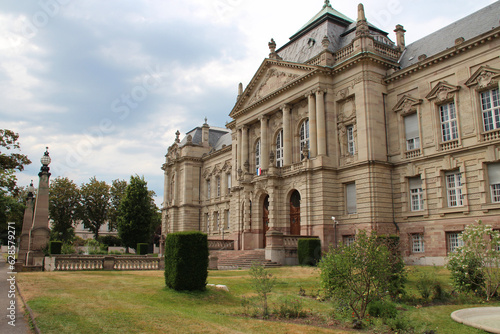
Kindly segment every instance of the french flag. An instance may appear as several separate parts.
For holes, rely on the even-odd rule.
[[[257,168],[256,172],[257,176],[260,176],[262,173],[262,169],[261,168]]]

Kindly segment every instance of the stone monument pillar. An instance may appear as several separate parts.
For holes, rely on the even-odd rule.
[[[48,166],[51,161],[48,150],[48,147],[41,160],[42,166],[39,174],[39,184],[34,213],[33,224],[30,233],[30,248],[27,257],[27,265],[43,266],[44,253],[42,251],[48,244],[50,236],[49,221],[49,178],[51,174],[49,172],[50,168]]]
[[[35,199],[34,194],[33,180],[28,188],[28,194],[26,200],[26,206],[24,214],[21,236],[20,237],[20,244],[18,253],[17,262],[23,267],[26,263],[26,255],[29,250],[30,240],[30,230],[33,224],[34,203]]]

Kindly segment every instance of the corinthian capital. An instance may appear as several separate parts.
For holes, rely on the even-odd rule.
[[[286,104],[286,103],[282,105],[281,104],[280,109],[283,111],[287,110],[288,112],[291,108],[290,104]]]

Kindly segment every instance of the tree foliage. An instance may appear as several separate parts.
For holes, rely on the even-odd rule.
[[[153,226],[156,216],[156,208],[152,196],[155,193],[148,191],[147,184],[143,177],[136,176],[132,176],[120,204],[117,217],[119,235],[126,247],[136,248],[138,243],[149,243],[153,230]]]
[[[113,231],[117,229],[117,223],[119,208],[121,201],[124,197],[127,186],[128,185],[126,180],[121,180],[117,179],[112,181],[110,192],[110,206],[108,216],[110,227]]]
[[[100,228],[106,221],[108,217],[109,204],[110,200],[110,186],[104,181],[98,181],[96,177],[92,177],[89,183],[82,184],[80,192],[81,193],[80,202],[79,218],[83,221],[84,227],[91,230],[94,234],[94,239],[97,240]]]
[[[53,222],[51,231],[53,239],[63,241],[72,241],[74,237],[74,226],[79,218],[80,192],[79,188],[73,181],[66,178],[56,178],[50,183],[49,200],[49,215]]]
[[[15,222],[16,230],[16,236],[21,234],[24,209],[24,202],[25,194],[22,188],[18,187],[15,172],[24,170],[24,166],[31,163],[27,156],[19,153],[20,147],[19,138],[19,134],[7,129],[0,129],[0,239],[5,241],[7,234],[7,222]]]
[[[349,246],[341,245],[337,248],[331,248],[322,258],[318,266],[321,271],[320,277],[322,286],[326,293],[331,296],[348,304],[357,319],[362,320],[366,315],[367,306],[370,302],[384,298],[387,294],[390,286],[391,270],[391,255],[385,243],[381,243],[374,234],[368,236],[365,231],[361,231],[357,236],[355,242]]]
[[[485,225],[480,220],[473,224],[468,225],[462,233],[460,237],[464,243],[456,251],[450,254],[447,266],[450,270],[452,279],[455,287],[460,291],[468,292],[469,291],[485,296],[487,300],[494,296],[500,286],[500,232],[492,229],[491,225]]]

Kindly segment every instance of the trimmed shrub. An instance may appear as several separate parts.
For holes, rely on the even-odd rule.
[[[166,286],[175,290],[187,290],[191,291],[196,290],[205,290],[208,273],[208,254],[209,256],[207,235],[200,232],[178,232],[168,234],[165,243],[165,278]]]
[[[316,266],[319,261],[321,257],[321,243],[320,239],[314,238],[309,238],[305,239],[298,239],[298,260],[300,265]]]
[[[104,236],[100,236],[98,239],[99,242],[105,245],[110,246],[122,246],[122,241],[119,237],[112,235],[108,235]]]
[[[149,245],[146,243],[138,243],[137,246],[137,250],[136,254],[139,255],[147,255],[148,253]]]
[[[49,253],[52,255],[57,254],[61,254],[61,253],[63,242],[59,241],[50,241],[49,246]]]

